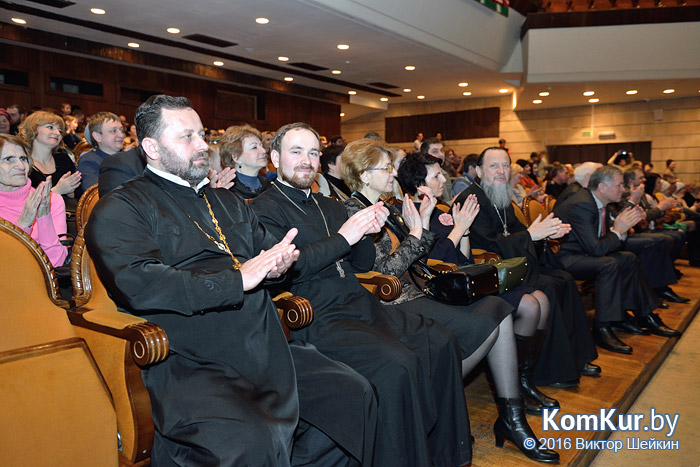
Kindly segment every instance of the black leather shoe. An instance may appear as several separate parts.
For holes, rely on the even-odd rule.
[[[653,334],[658,335],[664,337],[678,337],[682,334],[680,332],[669,327],[665,325],[659,316],[654,313],[650,313],[650,314],[638,320],[639,324]]]
[[[661,301],[657,308],[664,309],[668,309],[669,307],[669,305],[665,302]]]
[[[574,379],[576,380],[565,381],[552,383],[548,385],[549,387],[560,388],[568,388],[575,387],[579,385],[580,381],[579,379]]]
[[[583,375],[584,376],[595,377],[599,377],[601,373],[601,368],[597,365],[591,363],[587,363],[579,370],[579,374]]]
[[[669,288],[661,292],[657,292],[657,294],[660,298],[669,302],[678,303],[687,303],[691,300],[688,298],[678,296],[674,291]]]
[[[617,322],[612,324],[613,331],[620,331],[625,332],[630,334],[643,335],[650,335],[649,331],[641,328],[637,325],[636,320],[627,313],[626,312],[623,321]]]
[[[624,354],[632,354],[632,347],[621,341],[615,334],[611,327],[607,326],[605,327],[597,327],[593,329],[593,334],[596,344],[600,347],[613,352]]]

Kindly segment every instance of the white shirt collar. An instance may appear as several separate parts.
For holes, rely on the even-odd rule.
[[[186,181],[180,177],[171,173],[158,169],[150,165],[147,165],[147,168],[157,175],[179,185],[185,186],[191,188],[191,185]],[[209,183],[209,179],[206,176],[193,190],[196,192],[200,190],[204,186]]]
[[[592,191],[591,193],[595,201],[598,210],[599,210],[605,206],[597,197]]]

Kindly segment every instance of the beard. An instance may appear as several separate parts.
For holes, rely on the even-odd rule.
[[[207,152],[200,152],[193,155],[185,162],[172,151],[163,145],[159,145],[159,151],[161,155],[159,161],[163,170],[179,177],[189,183],[192,187],[196,187],[198,183],[202,181],[209,173],[209,158]],[[205,162],[194,162],[203,157]]]
[[[283,181],[295,188],[303,190],[309,189],[313,184],[316,177],[316,173],[311,165],[300,165],[291,170],[280,163],[280,166],[278,175],[281,179]],[[301,174],[296,172],[297,169],[308,169],[312,171],[307,174]]]
[[[511,185],[507,182],[504,184],[492,184],[482,179],[481,186],[489,200],[494,203],[495,206],[500,209],[504,209],[511,205],[513,192],[514,191]]]

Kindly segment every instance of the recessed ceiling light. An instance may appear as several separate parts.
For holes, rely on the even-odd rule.
[[[291,82],[295,79],[294,78],[289,76],[283,77],[284,81]]]
[[[383,97],[379,99],[381,100],[379,101],[386,102],[389,100],[387,97]]]
[[[504,94],[509,92],[509,89],[503,88],[501,89],[499,89],[499,93]]]
[[[26,24],[26,20],[20,18],[16,18],[14,17],[10,19],[15,23],[20,24]]]
[[[425,99],[425,96],[423,95],[419,95],[418,94],[417,99]]]
[[[173,27],[165,29],[167,32],[173,34],[179,34],[181,32],[180,29]]]
[[[551,93],[544,91],[546,92],[541,92],[540,91],[539,96],[544,97],[551,95],[549,94]]]
[[[584,94],[582,95],[587,96],[591,96],[595,94],[595,92],[593,91],[587,91],[582,93]]]
[[[626,94],[629,95],[634,95],[638,93],[638,91],[636,90],[630,90],[626,91]]]
[[[289,57],[282,56],[278,56],[278,61],[282,61],[284,62],[289,61]]]
[[[344,111],[343,113],[342,111],[340,114],[340,117],[344,117],[345,115]]]
[[[668,94],[670,94],[675,92],[675,89],[665,89],[663,92],[663,93]]]
[[[357,91],[352,90],[347,92],[349,93],[347,94],[352,95],[356,95],[357,93]]]
[[[534,104],[541,104],[543,101],[540,99],[536,99],[531,102]]]
[[[595,103],[599,102],[599,99],[597,98],[592,98],[587,101],[590,103]]]
[[[107,12],[103,9],[97,8],[93,8],[90,11],[94,14],[99,15],[103,15]]]
[[[223,66],[224,64],[224,62],[222,61],[215,61],[214,60],[213,65],[218,66]]]
[[[467,87],[468,85],[468,83],[466,82],[462,82],[458,83],[458,86],[461,87]]]
[[[349,45],[345,44],[338,44],[337,47],[340,50],[347,50],[351,47]]]
[[[404,92],[408,93],[413,91],[411,90],[413,89],[408,88],[404,88],[403,91]]]
[[[409,66],[405,66],[405,70],[410,71],[416,70],[414,69],[417,67],[410,65]]]
[[[472,92],[466,91],[462,93],[462,95],[467,96],[471,96],[472,94]]]
[[[261,24],[262,25],[270,23],[268,18],[260,17],[258,18],[256,18],[255,21],[257,24]]]
[[[331,73],[335,75],[338,75],[342,73],[342,71],[340,70],[332,70]]]
[[[135,48],[139,48],[140,46],[141,45],[135,42],[129,42],[127,45],[130,47]]]

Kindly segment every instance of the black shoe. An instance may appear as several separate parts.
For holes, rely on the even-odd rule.
[[[601,369],[600,366],[591,363],[587,363],[579,370],[579,374],[583,375],[584,376],[595,377],[599,377],[601,373]]]
[[[512,399],[497,398],[496,401],[498,406],[499,416],[494,425],[495,442],[497,447],[503,448],[504,440],[508,440],[519,448],[521,452],[531,459],[539,462],[558,463],[560,458],[559,454],[553,450],[540,449],[538,439],[528,424],[524,411],[522,398]],[[532,446],[528,443],[532,442]]]
[[[675,272],[676,279],[680,279],[684,274],[678,269],[676,268],[674,268],[674,274]]]
[[[627,313],[626,312],[623,321],[613,323],[612,327],[614,331],[620,331],[625,332],[630,334],[643,335],[649,335],[649,332],[641,328],[636,324],[636,320]]]
[[[547,385],[550,387],[559,388],[568,388],[575,387],[579,385],[580,381],[579,379],[574,379],[574,380],[558,382],[555,382]]]
[[[640,326],[646,329],[653,334],[658,335],[664,337],[678,337],[682,334],[678,331],[666,326],[658,315],[654,313],[649,313],[648,315],[638,320]]]
[[[594,339],[597,345],[600,347],[613,352],[624,354],[632,354],[632,347],[624,343],[617,337],[611,327],[606,326],[604,327],[598,327],[594,328],[593,333]]]
[[[669,305],[665,302],[661,301],[657,308],[664,309],[668,309],[669,307]]]
[[[677,295],[674,291],[669,288],[666,290],[656,293],[660,298],[669,302],[678,303],[687,303],[691,301],[689,298],[681,297]]]
[[[551,409],[560,407],[559,402],[543,393],[532,383],[532,378],[534,371],[535,363],[540,353],[544,337],[545,330],[537,330],[534,336],[523,336],[515,334],[518,354],[520,392],[524,399],[524,406],[527,413],[541,416],[545,407]]]

